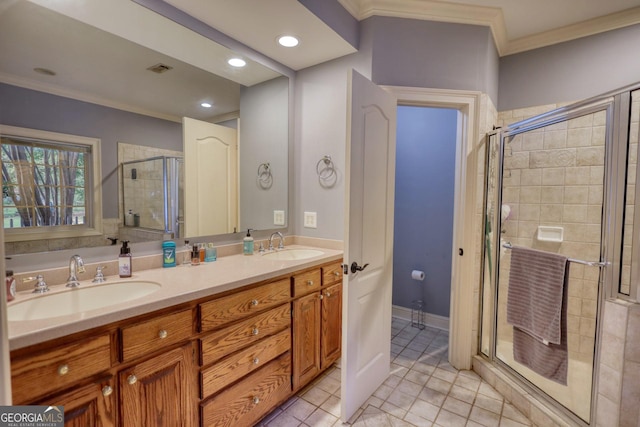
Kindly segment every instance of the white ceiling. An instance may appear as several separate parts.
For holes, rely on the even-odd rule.
[[[225,62],[234,52],[129,0],[0,0],[0,81],[123,109],[175,120],[184,115],[199,118],[233,111],[232,100],[219,98],[220,110],[204,113],[195,106],[200,99],[239,92],[238,85],[250,86],[278,75],[246,57],[250,65],[242,70],[231,69]],[[640,23],[640,0],[338,0],[352,15],[361,20],[373,15],[392,16],[490,26],[501,56],[629,25]],[[244,44],[295,70],[301,69],[355,52],[354,48],[296,0],[164,0]],[[294,34],[302,40],[298,47],[289,49],[278,46],[275,39],[282,34]],[[167,62],[175,69],[159,76],[144,70],[157,62]],[[34,67],[52,68],[59,73],[53,78],[32,73]],[[220,90],[215,88],[222,80],[217,75],[234,82],[235,88]],[[182,82],[183,89],[177,90],[169,81]]]

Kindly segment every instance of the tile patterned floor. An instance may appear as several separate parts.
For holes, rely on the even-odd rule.
[[[391,358],[391,375],[385,382],[352,418],[351,425],[359,427],[376,427],[380,426],[399,427],[454,427],[458,426],[511,427],[531,426],[531,422],[520,412],[503,398],[499,393],[472,371],[458,371],[448,363],[448,332],[428,327],[422,330],[411,327],[409,322],[394,318],[392,325]],[[311,427],[340,426],[340,368],[335,365],[264,419],[260,427],[288,427],[307,426]]]

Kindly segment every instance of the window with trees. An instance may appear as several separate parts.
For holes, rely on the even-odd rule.
[[[63,233],[60,237],[84,235],[99,228],[99,221],[95,216],[95,202],[94,181],[96,181],[94,160],[97,156],[99,141],[94,139],[11,127],[0,127],[2,178],[3,225],[6,238],[12,235],[21,237],[6,240],[25,240],[42,237],[42,233],[49,237],[57,237],[50,234]]]

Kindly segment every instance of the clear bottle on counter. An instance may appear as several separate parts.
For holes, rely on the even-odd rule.
[[[200,264],[200,252],[198,244],[194,244],[192,248],[191,255],[191,265],[195,266]]]
[[[192,253],[192,249],[189,243],[189,240],[185,240],[185,245],[182,254],[182,265],[190,265],[191,263]]]
[[[12,270],[6,270],[6,287],[7,301],[10,301],[14,300],[16,293],[16,285]]]

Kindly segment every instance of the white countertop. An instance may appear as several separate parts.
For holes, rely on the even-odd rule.
[[[258,254],[250,256],[232,255],[218,258],[215,262],[203,263],[198,266],[179,266],[172,268],[161,268],[134,272],[131,278],[122,279],[117,276],[107,276],[107,282],[148,281],[156,282],[162,285],[160,289],[149,295],[115,305],[80,313],[38,320],[8,322],[10,351],[89,329],[190,301],[283,275],[324,263],[342,259],[343,252],[339,250],[297,245],[293,245],[286,248],[308,248],[321,250],[323,255],[301,260],[283,261],[271,260]],[[10,305],[32,298],[42,297],[25,291],[19,293]],[[63,285],[51,286],[51,291],[45,295],[60,292],[74,292]],[[89,287],[93,285],[89,279],[81,282],[81,287]]]

